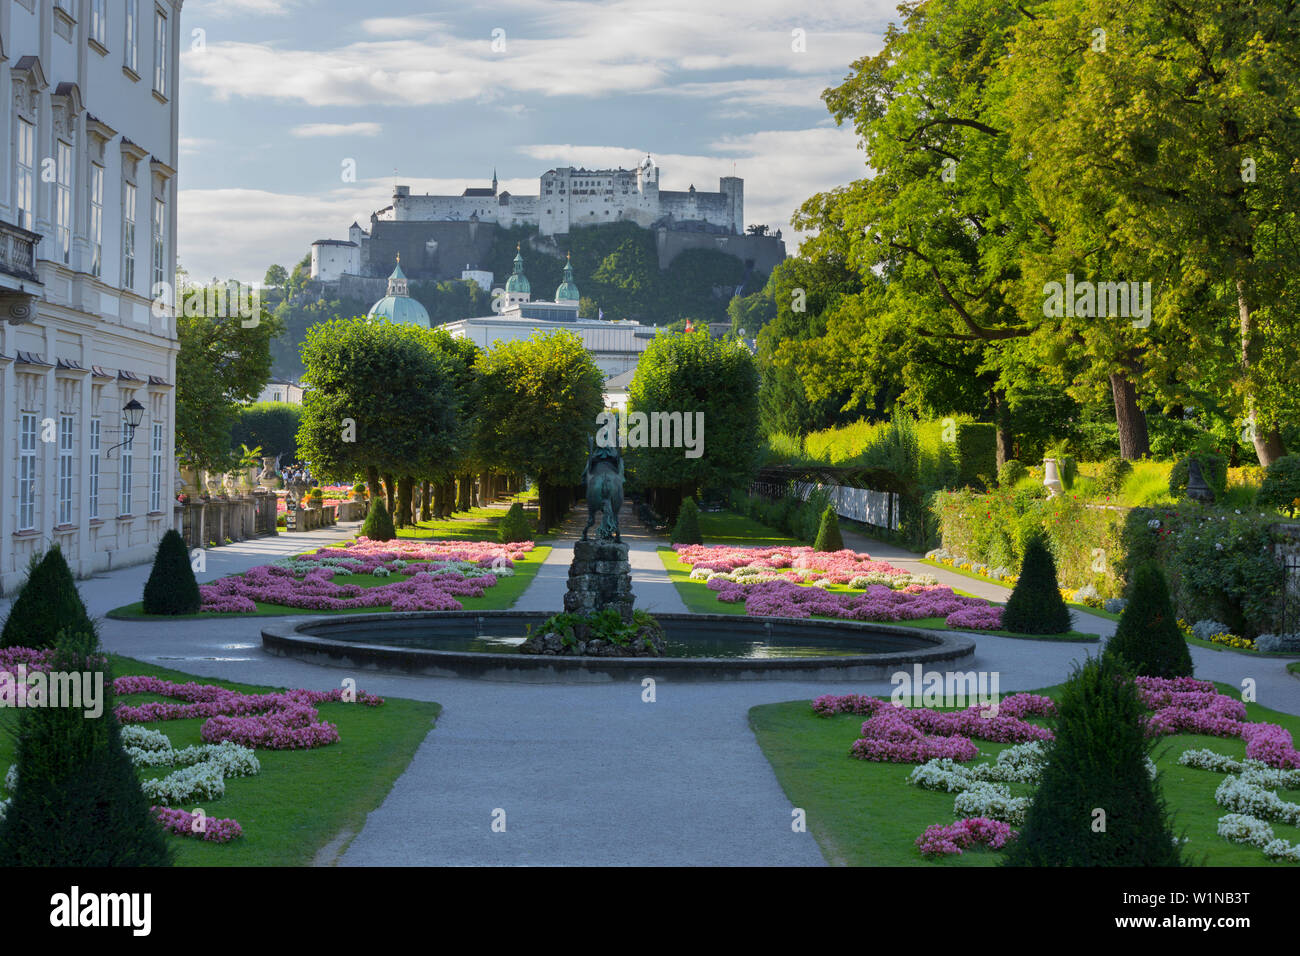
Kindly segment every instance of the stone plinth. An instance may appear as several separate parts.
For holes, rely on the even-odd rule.
[[[564,610],[571,613],[594,614],[608,607],[616,607],[625,622],[631,622],[634,602],[627,545],[611,541],[579,540],[574,544],[574,557],[569,570],[568,587],[564,600]]]

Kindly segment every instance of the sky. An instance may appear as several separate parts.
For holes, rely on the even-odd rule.
[[[808,196],[865,176],[864,158],[852,127],[837,127],[819,96],[844,79],[856,59],[879,52],[885,25],[898,19],[894,0],[639,0],[489,0],[485,4],[376,0],[361,4],[339,0],[187,0],[182,13],[179,186],[179,262],[193,276],[259,281],[272,262],[291,268],[318,238],[345,238],[348,225],[389,204],[394,182],[409,185],[413,193],[459,194],[467,186],[488,186],[495,167],[502,190],[536,196],[540,173],[557,166],[630,167],[651,154],[665,189],[716,191],[718,177],[733,174],[745,179],[745,220],[783,230],[790,254],[798,245],[788,219]]]

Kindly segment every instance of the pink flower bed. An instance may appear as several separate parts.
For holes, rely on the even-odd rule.
[[[1051,731],[1026,721],[1024,717],[1050,715],[1056,711],[1050,699],[1040,695],[1016,694],[1002,699],[995,716],[982,716],[983,705],[976,704],[964,710],[947,712],[922,708],[908,708],[863,695],[824,695],[813,701],[813,712],[820,716],[848,713],[871,716],[861,727],[862,737],[852,744],[851,755],[864,760],[919,763],[942,756],[964,762],[978,756],[978,749],[970,738],[1010,743],[1052,739]]]
[[[193,825],[195,815],[184,810],[159,806],[154,806],[150,809],[155,815],[156,820],[170,833],[180,836],[197,838],[212,842],[226,843],[242,836],[242,828],[236,820],[229,818],[209,818],[205,820],[205,828],[203,832],[196,832]]]
[[[463,610],[459,597],[482,597],[486,589],[498,583],[495,574],[467,577],[463,572],[440,566],[452,562],[466,562],[487,570],[496,567],[511,568],[534,547],[532,542],[516,542],[506,545],[487,542],[428,542],[413,540],[375,541],[362,537],[345,548],[325,548],[293,558],[293,567],[276,564],[255,566],[239,576],[230,576],[200,587],[203,611],[213,613],[253,613],[258,602],[312,610],[345,610],[391,606],[394,611]],[[348,570],[353,574],[375,574],[380,568],[397,578],[393,583],[370,587],[334,582],[338,567],[323,560],[349,559]],[[405,567],[393,564],[398,561],[408,562]]]
[[[915,841],[923,856],[932,857],[948,855],[961,855],[965,849],[977,844],[986,846],[992,850],[1000,849],[1019,836],[1007,823],[982,817],[960,819],[949,825],[932,825]]]
[[[908,572],[864,554],[847,549],[835,552],[819,552],[808,546],[746,547],[691,545],[673,545],[681,562],[693,567],[701,567],[713,571],[729,572],[741,567],[757,567],[797,580],[809,577],[824,577],[836,584],[848,584],[853,577],[873,572],[891,575],[904,575]]]
[[[245,746],[269,749],[301,749],[323,746],[339,740],[336,726],[319,720],[314,704],[343,700],[343,688],[328,691],[290,690],[276,693],[250,695],[212,685],[194,683],[178,684],[150,676],[132,675],[114,679],[114,691],[119,695],[146,693],[179,699],[187,703],[151,701],[138,705],[118,704],[114,712],[119,722],[150,722],[179,719],[208,718],[200,729],[201,738],[208,743],[231,741]],[[380,706],[384,699],[364,692],[357,692],[356,702],[368,706]]]
[[[1174,679],[1137,677],[1135,681],[1140,699],[1154,713],[1146,720],[1149,737],[1183,733],[1201,734],[1223,737],[1238,737],[1246,741],[1246,756],[1280,769],[1300,769],[1300,752],[1296,751],[1291,733],[1280,725],[1248,722],[1245,705],[1240,700],[1217,693],[1212,683],[1188,677]]]
[[[947,587],[911,585],[901,590],[895,590],[883,585],[870,585],[861,593],[838,593],[781,580],[742,584],[715,578],[706,585],[717,592],[717,600],[726,603],[744,603],[748,616],[772,616],[798,618],[818,616],[867,621],[896,622],[941,616],[949,626],[970,629],[995,629],[1001,626],[1003,609],[979,599],[960,596]]]

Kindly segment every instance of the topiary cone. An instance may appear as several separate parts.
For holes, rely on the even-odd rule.
[[[1030,634],[1062,634],[1070,631],[1072,626],[1069,610],[1059,592],[1053,556],[1040,535],[1033,535],[1027,543],[1018,580],[1005,606],[1003,616],[1003,629],[1017,633]]]
[[[29,566],[28,576],[12,605],[0,636],[0,647],[51,648],[59,631],[68,628],[95,633],[95,628],[80,597],[71,572],[56,544],[41,556],[33,556]]]
[[[1053,740],[1046,744],[1046,764],[1019,836],[1003,856],[1005,865],[1034,866],[1179,866],[1183,861],[1162,792],[1145,767],[1154,741],[1144,735],[1144,708],[1137,695],[1132,676],[1115,659],[1090,659],[1065,683],[1058,700]]]
[[[142,608],[145,614],[174,615],[195,614],[199,612],[202,600],[185,541],[177,531],[173,529],[165,533],[159,544],[152,570],[144,589]]]
[[[670,539],[672,544],[703,544],[702,537],[699,526],[698,513],[698,508],[692,497],[688,496],[682,501],[679,511],[678,518]]]
[[[386,507],[383,496],[377,495],[371,499],[371,504],[361,530],[360,534],[372,540],[381,541],[388,541],[396,538],[396,531],[391,517]]]
[[[37,707],[21,709],[16,736],[17,784],[0,829],[0,867],[51,867],[164,866],[173,862],[166,835],[151,813],[135,768],[122,745],[119,722],[113,715],[114,700],[111,673],[93,632],[64,630],[57,636],[51,671],[91,675],[92,685],[101,686],[98,715],[82,707]]]
[[[1137,675],[1169,678],[1193,675],[1193,665],[1187,643],[1179,629],[1164,575],[1156,565],[1147,562],[1134,570],[1128,600],[1114,634],[1107,642],[1104,653],[1108,656],[1122,658]]]
[[[838,516],[833,506],[828,505],[822,514],[817,535],[814,544],[814,550],[821,552],[836,552],[844,549],[844,544],[838,524]]]

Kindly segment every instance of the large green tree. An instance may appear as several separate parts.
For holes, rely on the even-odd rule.
[[[351,481],[357,474],[367,474],[373,496],[379,495],[379,474],[422,477],[440,473],[463,452],[466,439],[459,382],[461,367],[426,329],[379,320],[357,318],[327,322],[312,328],[302,350],[308,385],[297,439],[299,455],[309,462],[316,477]]]
[[[658,420],[670,422],[669,436],[664,436],[662,427],[655,429],[653,416],[643,436],[650,442],[653,428],[662,446],[650,447],[634,440],[636,421],[630,417],[628,460],[639,482],[647,487],[668,489],[675,494],[667,504],[669,512],[675,511],[676,495],[693,496],[702,491],[724,492],[747,487],[756,467],[760,446],[757,411],[758,375],[753,356],[745,346],[733,340],[712,339],[706,329],[687,334],[661,335],[650,342],[640,359],[628,393],[628,413],[679,415],[684,427],[679,436],[684,440],[686,423],[691,421],[696,447],[688,449],[680,445],[662,447],[663,438],[673,438],[671,417]]]
[[[279,321],[262,308],[256,316],[241,317],[231,306],[229,296],[223,305],[201,287],[187,289],[181,296],[176,315],[179,345],[176,363],[176,444],[179,455],[196,466],[219,472],[231,466],[231,430],[241,407],[256,397],[271,375],[270,341],[282,329]]]
[[[1225,402],[1264,465],[1285,453],[1278,425],[1296,411],[1296,221],[1300,203],[1300,113],[1300,61],[1296,46],[1300,9],[1292,0],[1207,0],[1191,5],[1175,0],[1049,0],[1027,6],[1001,71],[1008,81],[1006,108],[1014,153],[1025,163],[1031,193],[1050,216],[1059,254],[1029,272],[1039,277],[1071,268],[1105,280],[1151,282],[1154,300],[1150,325],[1082,317],[1070,323],[1063,343],[1089,357],[1116,356],[1130,379],[1168,405]]]
[[[475,368],[479,376],[477,454],[502,469],[534,476],[539,486],[539,528],[545,530],[559,521],[564,487],[576,484],[580,478],[603,405],[604,376],[576,333],[559,331],[524,340],[501,342],[479,355]]]

